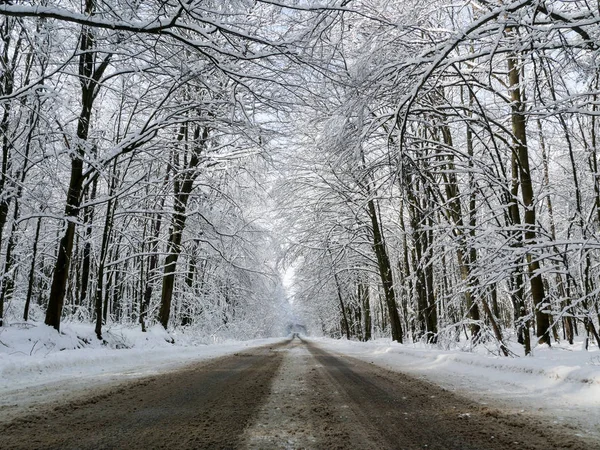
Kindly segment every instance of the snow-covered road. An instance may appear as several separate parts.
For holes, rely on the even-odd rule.
[[[570,430],[572,434],[600,443],[600,351],[587,352],[575,347],[537,348],[534,357],[507,358],[491,356],[483,352],[445,351],[421,345],[402,345],[385,340],[363,343],[310,337],[309,342],[329,352],[354,357],[381,367],[426,380],[473,400],[483,406],[498,407],[510,414],[520,414],[551,428]],[[0,423],[10,421],[16,417],[35,412],[49,404],[60,405],[93,392],[105,392],[124,382],[175,371],[188,365],[270,344],[275,345],[286,339],[280,338],[203,345],[178,335],[177,346],[167,343],[168,334],[157,328],[143,334],[126,329],[113,331],[113,344],[121,339],[133,348],[111,349],[93,342],[88,347],[77,349],[77,340],[85,331],[65,327],[65,333],[59,335],[51,328],[40,325],[34,328],[22,329],[4,328],[0,338]],[[296,367],[286,358],[282,367]]]
[[[40,410],[0,427],[0,449],[54,448],[69,449],[125,448],[132,449],[163,448],[194,449],[230,448],[251,449],[375,449],[502,450],[509,448],[544,450],[551,448],[569,448],[573,450],[587,450],[597,443],[588,437],[580,439],[568,429],[558,426],[551,427],[530,415],[517,413],[494,405],[481,405],[431,383],[346,356],[334,354],[323,349],[333,343],[315,343],[297,338],[235,352],[234,354],[120,384],[92,390],[72,402],[40,406]]]

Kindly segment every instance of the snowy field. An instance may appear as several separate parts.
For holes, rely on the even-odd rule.
[[[103,333],[105,345],[96,339],[91,325],[64,324],[60,335],[53,329],[42,324],[28,323],[0,328],[0,415],[0,422],[25,412],[35,412],[39,406],[48,403],[58,404],[95,390],[108,388],[127,380],[160,374],[196,362],[227,355],[253,347],[282,341],[284,338],[262,339],[240,342],[201,343],[193,336],[167,334],[159,325],[143,334],[138,328],[114,327]],[[175,340],[175,345],[170,343],[171,338]]]
[[[435,350],[421,345],[403,345],[384,340],[366,342],[352,342],[321,338],[311,338],[310,341],[329,351],[354,357],[394,371],[400,371],[421,378],[468,397],[482,404],[490,404],[490,408],[497,406],[512,412],[529,415],[538,418],[543,424],[563,426],[578,435],[597,439],[600,446],[600,354],[597,350],[586,352],[581,349],[581,343],[570,346],[555,347],[551,349],[541,347],[535,348],[534,357],[507,358],[472,352]]]

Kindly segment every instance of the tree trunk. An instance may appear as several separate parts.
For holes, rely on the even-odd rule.
[[[176,267],[178,258],[181,252],[181,242],[187,216],[186,213],[187,203],[193,188],[194,181],[197,175],[196,169],[200,163],[200,153],[204,148],[208,135],[208,128],[200,129],[200,127],[196,127],[192,144],[191,156],[181,177],[181,181],[175,183],[174,213],[171,222],[171,226],[169,231],[168,248],[168,253],[165,259],[159,316],[159,321],[164,328],[167,329],[170,314],[175,278]],[[186,135],[186,130],[182,130],[180,136]]]
[[[454,160],[452,156],[449,156],[447,162],[448,171],[443,173],[444,184],[448,207],[448,213],[454,225],[454,233],[458,242],[458,246],[456,251],[461,277],[466,286],[464,295],[467,312],[470,321],[469,326],[472,341],[477,341],[480,331],[480,327],[479,323],[480,319],[479,307],[473,297],[474,288],[478,282],[474,280],[471,274],[471,269],[475,265],[476,253],[475,249],[468,246],[463,217],[463,211],[458,183],[456,178]],[[453,146],[453,142],[450,130],[448,126],[442,126],[442,133],[444,144],[450,148]],[[467,145],[469,156],[472,157],[472,144],[471,129],[467,125]],[[473,222],[475,218],[475,200],[472,195],[469,206],[470,222]],[[470,223],[470,228],[474,233],[474,223]]]
[[[4,267],[1,279],[0,280],[0,326],[3,326],[4,306],[10,299],[14,290],[15,277],[18,266],[15,259],[14,250],[16,245],[17,227],[17,222],[19,215],[19,198],[21,188],[17,188],[19,192],[15,195],[15,204],[13,212],[12,224],[6,250]]]
[[[107,203],[105,219],[103,229],[101,248],[98,263],[96,281],[97,279],[96,290],[94,300],[95,324],[95,332],[98,339],[102,341],[102,326],[104,318],[103,309],[103,293],[104,289],[108,290],[108,286],[105,286],[104,277],[104,272],[113,225],[113,221],[115,206],[112,197],[116,189],[118,176],[117,173],[117,159],[115,159],[111,173],[108,195],[109,199]]]
[[[363,329],[363,341],[367,341],[371,340],[372,336],[372,323],[370,305],[370,294],[368,285],[364,285],[359,281],[358,288],[358,296],[362,306],[364,322]]]
[[[38,218],[35,235],[33,243],[32,253],[32,257],[29,275],[28,280],[28,287],[27,291],[25,304],[24,309],[23,320],[28,321],[30,307],[33,288],[35,277],[35,270],[37,255],[37,251],[41,226],[41,218]]]
[[[85,303],[88,295],[88,289],[90,273],[92,246],[92,226],[94,214],[94,206],[89,205],[86,209],[84,215],[85,233],[83,253],[83,258],[81,268],[81,286],[79,298],[79,305],[85,307]],[[88,197],[88,201],[93,201],[96,196],[98,178],[95,178],[92,184],[92,189],[90,194]]]
[[[526,129],[525,107],[522,98],[520,83],[521,77],[517,57],[513,54],[507,58],[509,77],[509,91],[511,99],[511,112],[512,129],[514,137],[514,153],[517,157],[521,191],[524,208],[525,245],[530,245],[536,243],[536,213],[533,188],[529,163]],[[545,307],[545,296],[543,282],[541,277],[539,261],[532,256],[531,252],[527,251],[527,256],[531,294],[535,310],[536,326],[536,334],[540,343],[551,345],[549,316],[542,311]]]
[[[511,289],[511,300],[513,304],[514,314],[514,319],[518,342],[524,346],[524,351],[526,355],[531,354],[530,327],[530,322],[524,297],[524,283],[521,258],[519,255],[515,261],[515,268],[509,281]],[[510,227],[517,230],[512,232],[513,248],[519,253],[522,246],[521,219],[517,200],[519,189],[519,183],[518,181],[519,173],[517,157],[514,151],[511,156],[511,184],[510,197],[506,202],[508,206],[508,210],[507,221]]]
[[[11,162],[12,156],[10,151],[11,147],[11,139],[9,133],[9,127],[11,119],[11,102],[4,102],[2,117],[0,120],[0,130],[2,150],[2,162],[0,166],[0,249],[3,241],[3,232],[8,216],[10,204],[12,197],[11,192],[13,187],[10,180]],[[3,42],[2,52],[0,55],[0,65],[4,70],[0,71],[0,95],[5,96],[9,96],[13,93],[14,87],[14,77],[15,71],[12,65],[10,56],[11,44],[11,38],[13,35],[13,26],[17,20],[8,17],[4,17],[4,21],[0,26],[0,37]],[[14,48],[15,56],[19,54],[21,38],[19,39]],[[0,327],[2,324],[2,317],[3,304],[0,302]]]
[[[146,274],[145,285],[139,320],[141,326],[142,332],[146,332],[146,319],[152,296],[154,285],[153,277],[158,266],[159,257],[158,252],[160,240],[159,240],[162,222],[162,211],[164,210],[165,196],[161,196],[158,206],[156,216],[152,222],[152,235],[149,242],[150,254]],[[171,167],[170,163],[165,174],[162,186],[164,190],[169,182]]]
[[[369,197],[368,204],[368,211],[371,219],[373,238],[373,246],[377,259],[379,272],[381,279],[386,303],[390,320],[392,336],[393,340],[401,343],[403,340],[403,333],[396,303],[396,298],[391,265],[381,230],[374,199]]]
[[[417,315],[420,337],[425,336],[427,342],[435,342],[437,331],[437,320],[435,299],[433,291],[433,279],[432,264],[429,246],[429,236],[423,224],[426,219],[422,210],[423,206],[413,192],[407,191],[410,201],[410,207],[411,225],[413,232],[414,268],[413,272],[415,276],[415,294],[417,298]]]
[[[334,267],[332,267],[333,275],[336,287],[336,290],[340,307],[342,314],[342,328],[347,340],[350,340],[350,328],[346,309],[344,304],[338,277]]]
[[[544,174],[544,182],[545,186],[550,186],[549,167],[548,155],[545,142],[541,121],[538,119],[537,121]],[[556,228],[554,216],[554,209],[551,195],[547,194],[546,199],[550,230],[550,235],[553,242],[556,242]],[[561,274],[557,272],[555,276],[555,280],[559,296],[561,308],[564,310],[567,305],[567,297],[564,280]],[[564,336],[572,346],[574,341],[572,321],[574,319],[569,315],[562,317]],[[557,247],[553,247],[554,251],[558,255],[563,256]],[[566,264],[566,258],[563,258],[564,263]],[[565,268],[568,272],[568,267]]]
[[[188,264],[188,268],[186,273],[185,282],[188,289],[188,295],[191,295],[192,290],[194,282],[195,274],[196,260],[192,249],[192,253],[189,258]],[[192,315],[190,311],[191,306],[187,300],[182,306],[183,310],[181,314],[181,325],[184,326],[190,325],[192,322]]]
[[[60,241],[52,281],[49,301],[46,313],[45,324],[59,330],[67,283],[70,261],[72,254],[76,223],[79,212],[84,179],[83,174],[84,159],[86,151],[85,144],[88,138],[93,103],[97,93],[98,83],[110,61],[110,54],[96,67],[96,54],[94,50],[94,37],[91,29],[84,26],[80,34],[79,78],[81,88],[81,103],[82,107],[77,124],[77,137],[79,142],[71,157],[71,167],[69,185],[64,213],[66,226],[63,236]],[[86,0],[85,9],[85,14],[92,15],[94,11],[94,0]]]

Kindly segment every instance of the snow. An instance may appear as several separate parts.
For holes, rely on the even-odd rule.
[[[173,370],[189,364],[231,354],[253,347],[281,342],[284,338],[259,339],[241,342],[233,341],[207,344],[200,342],[192,332],[188,335],[167,334],[159,325],[143,333],[137,328],[116,326],[103,333],[104,343],[96,339],[91,324],[63,324],[60,335],[51,327],[42,324],[22,323],[0,328],[0,418],[0,422],[28,412],[34,412],[39,406],[50,403],[64,402],[91,391],[110,387],[128,380],[151,376]]]
[[[35,410],[44,405],[65,402],[78,396],[110,388],[124,381],[160,374],[193,363],[231,354],[253,347],[281,342],[283,338],[220,342],[201,340],[193,333],[167,334],[159,325],[143,333],[137,328],[114,326],[104,332],[104,344],[95,338],[91,325],[72,323],[64,324],[60,334],[50,327],[35,322],[0,327],[0,422]],[[536,347],[533,357],[508,358],[495,356],[479,351],[442,350],[421,344],[400,344],[382,339],[364,343],[324,338],[307,339],[328,351],[361,359],[385,368],[406,373],[429,381],[491,407],[501,407],[509,412],[529,414],[552,426],[563,426],[582,437],[600,439],[600,350],[584,351],[581,343],[550,348]]]
[[[535,349],[535,356],[510,358],[494,356],[488,354],[455,350],[441,350],[420,344],[401,344],[382,339],[364,343],[324,338],[309,338],[311,342],[328,351],[357,358],[391,370],[405,373],[426,380],[474,400],[479,403],[501,408],[512,413],[528,414],[539,419],[541,423],[554,426],[558,425],[577,435],[600,441],[600,351],[587,351],[582,350],[582,342],[571,346],[539,347]]]

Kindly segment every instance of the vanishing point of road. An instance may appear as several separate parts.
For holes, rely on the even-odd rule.
[[[0,426],[0,449],[375,449],[590,449],[589,445],[568,434],[540,424],[526,417],[479,405],[432,384],[351,358],[328,353],[308,342],[296,338],[279,345],[261,347],[190,366],[178,371],[126,383],[110,391],[86,397],[13,420]]]

